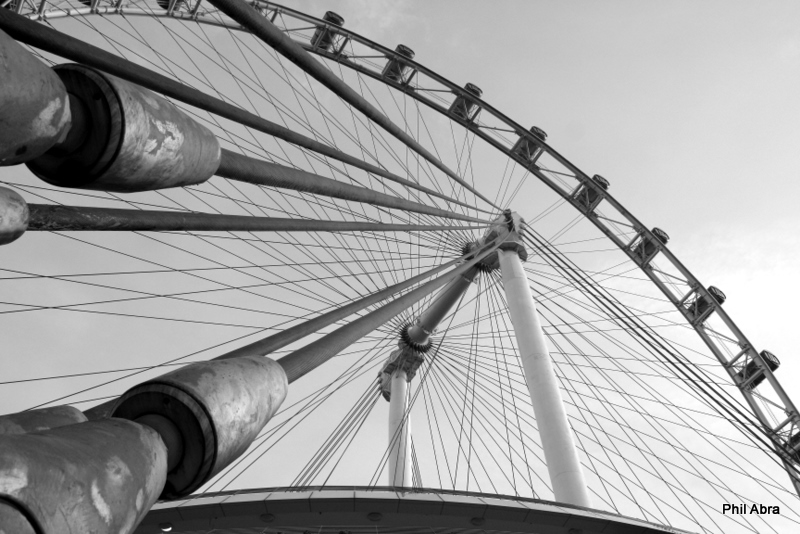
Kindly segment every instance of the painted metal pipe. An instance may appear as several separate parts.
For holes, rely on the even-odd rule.
[[[102,421],[91,421],[34,433],[0,436],[0,501],[21,512],[36,534],[107,532],[127,534],[132,532],[157,499],[165,482],[167,451],[159,435],[149,427],[120,419],[109,419]]]
[[[261,357],[242,357],[232,359],[193,363],[131,388],[116,403],[111,417],[140,421],[151,426],[161,434],[168,448],[168,461],[171,466],[161,498],[172,499],[187,496],[205,483],[243,453],[281,405],[287,392],[287,379],[282,367],[272,360]],[[146,418],[154,414],[161,418]]]
[[[364,231],[381,232],[416,231],[425,232],[482,228],[482,226],[464,226],[391,224],[364,222],[313,220],[245,216],[169,211],[145,210],[29,204],[30,219],[26,228],[30,231],[244,231],[257,232],[270,231],[293,232],[337,232]]]
[[[74,148],[58,147],[27,163],[28,167],[43,180],[55,186],[121,192],[153,190],[202,183],[215,174],[220,158],[220,146],[214,134],[162,97],[131,83],[82,65],[64,64],[53,68],[75,100],[81,104],[87,125],[81,140],[72,143]]]
[[[499,250],[498,255],[508,307],[531,399],[548,470],[556,501],[591,508],[590,498],[564,407],[557,380],[536,308],[522,263],[517,250]]]
[[[0,435],[22,434],[32,432],[39,432],[53,428],[85,422],[88,418],[79,410],[71,406],[55,406],[0,416]]]
[[[410,419],[408,415],[408,378],[405,370],[399,366],[391,376],[391,388],[392,394],[390,400],[388,434],[389,451],[388,464],[388,485],[396,487],[410,487],[412,482],[410,434]]]
[[[0,27],[15,39],[40,49],[103,71],[174,99],[215,114],[267,134],[408,187],[452,203],[487,213],[489,212],[445,195],[394,174],[277,124],[148,69],[93,45],[6,10],[0,10]]]
[[[408,328],[407,335],[412,343],[423,346],[430,342],[430,337],[441,321],[449,312],[467,290],[479,271],[477,267],[473,267],[453,280],[440,292],[429,306],[417,319],[414,324]]]
[[[0,30],[0,109],[0,165],[13,165],[25,162],[44,153],[63,138],[69,129],[71,116],[67,91],[58,76],[41,61],[14,41],[11,36]]]
[[[304,171],[237,154],[228,150],[223,150],[221,161],[217,174],[220,176],[240,181],[301,191],[397,209],[460,220],[485,222],[480,219],[438,208],[428,206],[365,188],[355,186]]]
[[[4,187],[0,187],[0,245],[11,243],[20,237],[25,231],[28,225],[29,215],[29,211],[28,206],[24,199],[15,191]]]
[[[499,238],[481,248],[474,258],[448,273],[428,282],[388,303],[380,308],[349,323],[296,351],[277,360],[285,370],[289,383],[293,382],[327,361],[356,341],[397,315],[407,308],[425,297],[454,278],[461,275],[482,259],[496,250],[499,245]]]
[[[208,0],[212,4],[302,69],[370,119],[442,171],[452,179],[484,201],[490,206],[500,209],[497,205],[476,190],[421,145],[348,85],[337,77],[296,43],[251,6],[240,0]]]

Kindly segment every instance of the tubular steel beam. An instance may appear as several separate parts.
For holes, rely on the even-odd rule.
[[[367,296],[273,335],[267,337],[214,358],[216,360],[253,356],[266,356],[325,327],[330,325],[383,300],[398,292],[451,267],[464,258],[458,258],[426,272]],[[98,420],[109,416],[118,399],[114,399],[90,408],[84,412],[89,420]]]
[[[376,310],[349,323],[296,351],[278,360],[285,370],[289,383],[293,382],[327,361],[356,341],[434,291],[467,271],[482,259],[497,249],[501,242],[499,238],[481,248],[476,256],[452,271],[433,280],[405,294]]]
[[[237,154],[229,150],[223,149],[217,175],[234,180],[312,193],[381,206],[453,219],[477,222],[485,222],[480,219],[438,208],[428,206],[368,189],[352,185],[304,171]]]
[[[216,7],[283,55],[366,116],[438,168],[455,181],[491,206],[500,209],[497,205],[481,194],[439,160],[360,95],[316,60],[298,44],[286,35],[248,4],[240,0],[208,0]]]
[[[253,231],[286,231],[290,232],[313,231],[329,232],[360,231],[388,232],[393,231],[440,231],[469,229],[481,227],[391,224],[364,222],[309,220],[165,211],[29,204],[30,216],[27,229],[33,231]]]
[[[400,291],[407,288],[456,264],[460,259],[456,259],[433,269],[338,308],[300,324],[245,346],[236,349],[214,359],[222,359],[256,355],[265,356],[334,323],[383,300]]]
[[[196,107],[283,140],[413,189],[458,205],[486,213],[490,212],[470,205],[423,186],[373,165],[228,103],[101,49],[4,9],[0,9],[0,28],[16,40],[54,54],[98,69],[192,106]]]
[[[409,338],[415,343],[423,345],[429,342],[430,337],[441,321],[464,294],[478,273],[478,267],[473,267],[462,275],[452,280],[436,297],[425,312],[421,314],[413,325],[409,327],[408,332]]]

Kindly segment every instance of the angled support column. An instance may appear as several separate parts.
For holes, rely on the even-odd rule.
[[[537,311],[520,256],[527,257],[520,234],[523,222],[516,213],[506,212],[504,224],[508,224],[511,231],[507,240],[499,246],[498,257],[506,297],[525,376],[532,402],[548,470],[556,501],[591,508],[590,498],[563,403],[557,380]]]

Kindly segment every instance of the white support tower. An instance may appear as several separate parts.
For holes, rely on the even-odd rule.
[[[388,462],[388,482],[390,486],[399,487],[412,487],[410,431],[410,419],[408,415],[408,382],[406,370],[398,367],[391,376],[391,394],[389,411],[388,440],[390,446]]]
[[[548,348],[522,261],[527,255],[521,237],[523,221],[517,214],[507,211],[502,219],[497,221],[509,230],[508,236],[498,251],[497,260],[501,271],[504,289],[527,384],[531,399],[547,466],[556,501],[591,508],[590,497],[569,424]],[[495,232],[500,233],[498,228],[488,231],[485,241]]]

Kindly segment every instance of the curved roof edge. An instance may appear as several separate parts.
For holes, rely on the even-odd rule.
[[[136,530],[134,534],[160,534],[169,525],[172,533],[188,532],[199,533],[220,529],[227,533],[314,534],[344,534],[394,532],[435,534],[446,530],[447,534],[495,531],[546,534],[690,534],[685,531],[607,512],[523,497],[422,488],[362,487],[352,486],[268,488],[241,491],[208,493],[181,500],[157,503]]]

